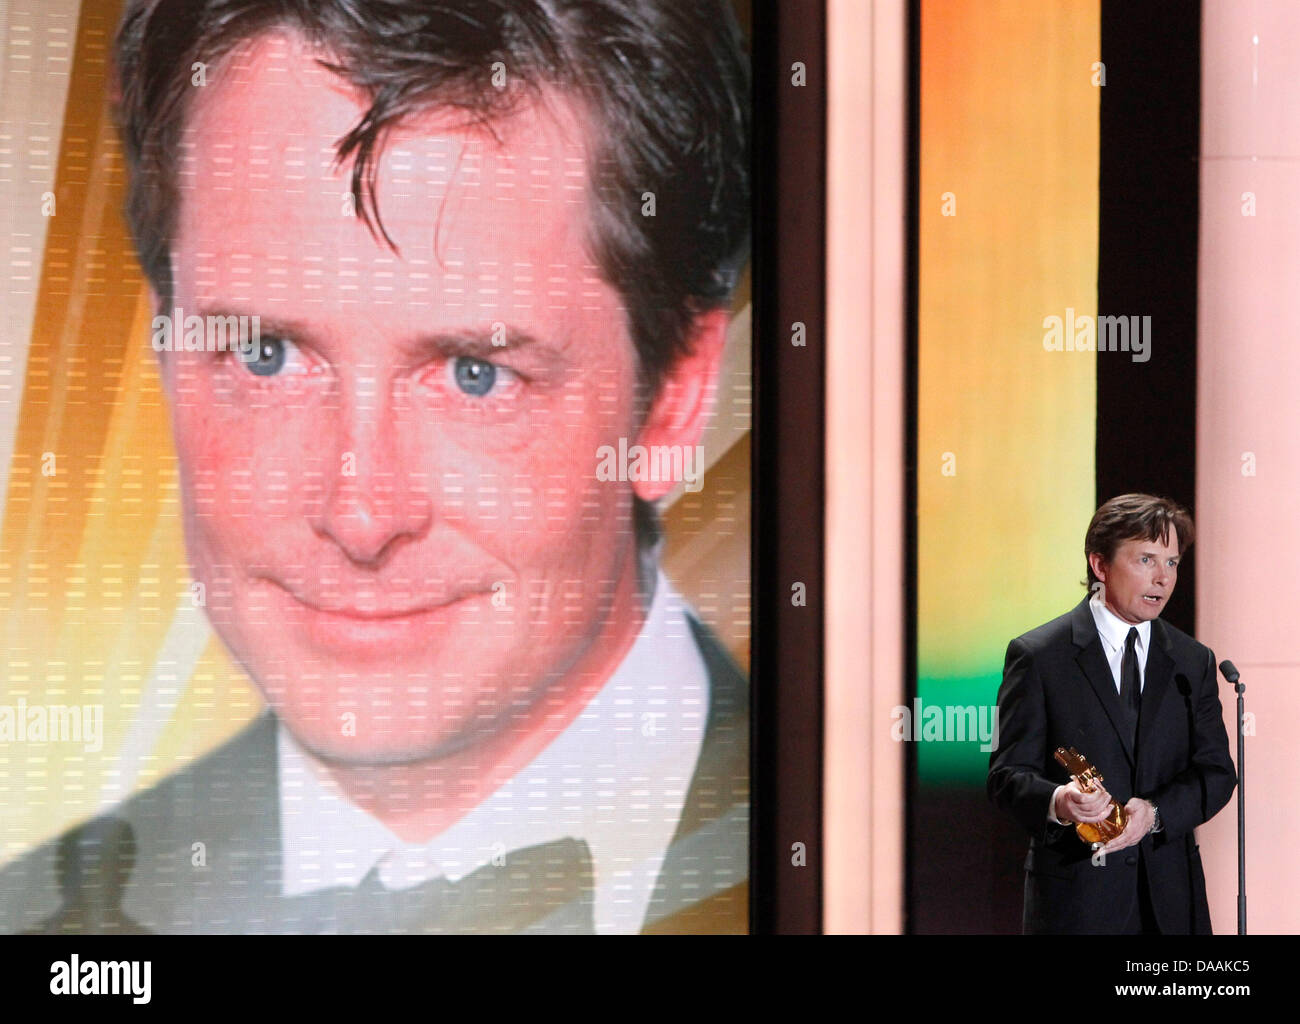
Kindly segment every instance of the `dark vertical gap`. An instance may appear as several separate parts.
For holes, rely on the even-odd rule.
[[[755,414],[754,427],[754,592],[752,745],[751,930],[758,933],[818,933],[822,928],[823,598],[825,180],[826,20],[823,0],[754,5],[755,198],[754,203]],[[791,324],[806,324],[806,346],[791,344]],[[791,67],[797,61],[805,64],[806,85],[793,86]],[[807,606],[792,605],[792,585],[805,585]],[[792,864],[793,844],[805,844],[806,865]]]
[[[919,227],[921,31],[921,0],[909,0],[907,12],[906,205],[905,413],[905,494],[904,611],[905,627],[904,650],[905,695],[909,707],[917,694],[917,652],[918,482],[917,478],[919,405]],[[914,932],[915,909],[924,895],[917,891],[918,780],[918,764],[915,744],[905,742],[905,866],[904,933]]]
[[[1199,211],[1200,55],[1201,3],[1196,0],[1171,5],[1144,0],[1102,0],[1102,59],[1107,75],[1101,98],[1098,315],[1151,316],[1149,360],[1136,363],[1131,352],[1097,352],[1096,503],[1118,494],[1139,491],[1168,496],[1194,511],[1195,491],[1197,349],[1197,263]],[[1195,553],[1180,566],[1178,584],[1161,618],[1191,634],[1194,626]]]

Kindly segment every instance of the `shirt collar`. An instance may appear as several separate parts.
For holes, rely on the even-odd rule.
[[[1126,622],[1113,613],[1100,597],[1100,592],[1095,592],[1088,603],[1101,638],[1113,650],[1122,649],[1126,646],[1128,634],[1133,625]],[[1138,644],[1143,652],[1149,650],[1151,627],[1151,621],[1147,620],[1137,624],[1138,636]]]
[[[710,700],[708,673],[688,620],[689,607],[660,570],[656,570],[654,594],[640,633],[622,662],[575,720],[532,761],[473,810],[426,845],[407,844],[313,771],[306,753],[281,724],[277,729],[283,894],[292,895],[337,886],[355,887],[380,860],[380,880],[389,888],[407,888],[443,874],[453,882],[509,852],[571,836],[586,841],[591,851],[595,885],[593,912],[597,932],[635,932],[642,925],[662,862],[677,828],[703,742]]]

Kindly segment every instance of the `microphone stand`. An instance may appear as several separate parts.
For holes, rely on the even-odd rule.
[[[1240,682],[1240,675],[1231,661],[1224,660],[1219,667],[1226,680],[1234,685],[1237,696],[1237,763],[1238,787],[1238,935],[1247,935],[1246,916],[1245,832],[1245,809],[1244,700],[1245,684]]]

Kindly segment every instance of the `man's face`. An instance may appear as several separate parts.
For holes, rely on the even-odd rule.
[[[1126,540],[1118,547],[1112,560],[1108,563],[1095,553],[1089,556],[1093,571],[1105,587],[1104,595],[1107,606],[1119,617],[1132,625],[1158,617],[1172,594],[1176,583],[1179,558],[1177,531],[1171,527],[1165,540]]]
[[[217,630],[295,735],[322,756],[368,764],[419,760],[459,746],[527,704],[637,620],[630,485],[596,481],[597,449],[636,436],[634,393],[637,365],[618,295],[601,280],[585,249],[586,156],[575,110],[560,101],[550,113],[531,109],[493,126],[501,142],[432,112],[387,138],[375,186],[380,216],[401,255],[376,240],[352,211],[350,165],[335,167],[335,143],[357,123],[366,105],[294,35],[263,36],[226,62],[195,99],[184,136],[179,222],[172,249],[175,304],[185,314],[259,315],[263,357],[247,362],[236,353],[170,352],[161,356],[180,462],[189,558]]]

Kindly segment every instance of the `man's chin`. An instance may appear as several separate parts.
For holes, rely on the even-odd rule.
[[[340,733],[336,727],[321,728],[318,723],[305,724],[288,720],[277,712],[277,717],[300,747],[319,760],[340,766],[379,767],[420,763],[445,757],[467,745],[467,741],[457,736],[448,736],[434,731],[422,732],[403,726],[367,735]]]
[[[425,707],[417,714],[386,706],[381,709],[323,709],[319,706],[304,708],[275,699],[273,695],[264,694],[277,720],[303,750],[320,760],[340,765],[365,766],[389,766],[419,763],[449,756],[482,738],[471,722],[462,722],[453,717],[433,718]]]

